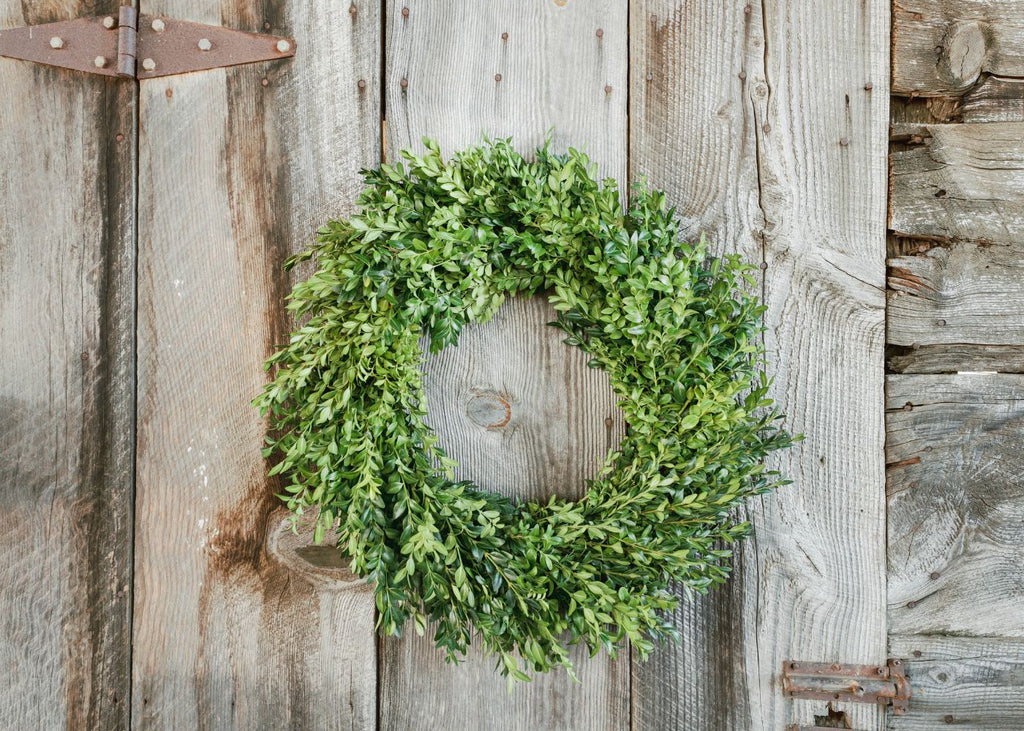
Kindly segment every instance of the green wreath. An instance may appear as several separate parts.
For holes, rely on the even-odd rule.
[[[403,162],[367,172],[358,215],[325,225],[312,249],[290,260],[288,267],[316,256],[317,272],[294,288],[288,307],[303,324],[267,363],[274,377],[255,402],[273,427],[264,456],[279,459],[269,472],[286,476],[281,497],[297,515],[314,512],[316,541],[333,531],[354,572],[374,582],[379,631],[397,635],[410,616],[420,634],[433,621],[436,643],[452,662],[465,652],[475,630],[506,676],[527,680],[518,659],[535,672],[563,666],[573,673],[566,648],[579,642],[615,654],[628,640],[642,658],[651,651],[654,639],[679,636],[666,614],[679,602],[670,581],[701,593],[727,577],[731,543],[749,531],[729,514],[744,498],[786,483],[762,464],[767,453],[792,444],[772,409],[759,341],[762,313],[749,267],[737,257],[709,258],[704,246],[682,243],[662,193],[634,186],[625,214],[613,179],[599,184],[584,153],[553,154],[546,145],[528,162],[503,139],[465,150],[445,163],[436,143],[426,140],[427,154],[402,153]],[[456,343],[465,324],[489,320],[507,295],[546,292],[559,314],[556,325],[608,375],[628,425],[627,434],[577,503],[558,498],[525,505],[451,477],[452,466],[427,423],[418,339],[427,335],[432,352]]]

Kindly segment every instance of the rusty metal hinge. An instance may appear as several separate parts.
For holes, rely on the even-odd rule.
[[[786,697],[794,698],[877,704],[881,706],[891,706],[898,716],[906,713],[911,695],[911,688],[900,660],[890,660],[884,665],[857,665],[802,662],[786,660],[782,666],[783,692]]]
[[[0,56],[14,58],[102,75],[143,79],[277,59],[294,56],[295,43],[291,38],[252,33],[158,16],[138,15],[134,7],[121,6],[118,14],[70,20],[0,31]]]

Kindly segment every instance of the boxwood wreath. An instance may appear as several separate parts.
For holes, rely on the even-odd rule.
[[[792,444],[771,404],[759,340],[763,318],[749,266],[736,257],[710,258],[704,245],[682,242],[663,193],[634,186],[625,213],[614,180],[599,183],[585,153],[553,154],[546,145],[528,162],[505,140],[487,142],[443,160],[436,143],[425,139],[425,155],[402,152],[402,162],[366,172],[357,215],[325,225],[312,248],[288,261],[290,267],[315,256],[317,271],[294,288],[288,307],[303,324],[267,363],[274,376],[255,402],[271,424],[265,456],[277,459],[269,472],[284,475],[282,498],[294,513],[312,518],[318,543],[328,535],[351,560],[351,570],[374,583],[379,631],[397,636],[409,618],[421,635],[433,621],[435,643],[455,662],[476,632],[511,682],[560,665],[573,673],[567,647],[583,641],[593,654],[603,648],[613,655],[628,642],[645,658],[657,639],[679,636],[668,615],[679,600],[670,582],[700,593],[727,578],[731,544],[750,529],[731,514],[743,500],[786,482],[762,463],[768,453]],[[555,497],[546,502],[523,504],[452,477],[453,466],[427,424],[419,339],[426,335],[432,353],[456,343],[465,324],[487,322],[507,296],[547,292],[568,345],[584,350],[592,367],[606,370],[629,429],[578,502]]]

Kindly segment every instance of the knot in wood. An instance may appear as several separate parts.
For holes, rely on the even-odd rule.
[[[467,417],[475,424],[487,429],[498,429],[503,428],[511,422],[512,412],[510,398],[505,394],[490,392],[478,392],[468,403],[466,409]]]

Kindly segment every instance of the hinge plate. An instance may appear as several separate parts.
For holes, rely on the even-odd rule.
[[[284,37],[253,33],[179,20],[162,16],[138,15],[132,6],[121,6],[118,14],[63,21],[0,31],[0,56],[14,58],[102,75],[144,79],[291,57],[296,53],[294,40]]]
[[[877,704],[883,706],[891,706],[898,716],[906,713],[911,695],[911,688],[900,660],[890,660],[884,665],[862,665],[818,663],[786,660],[782,667],[783,693],[786,697],[794,698]]]

